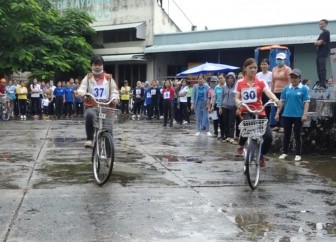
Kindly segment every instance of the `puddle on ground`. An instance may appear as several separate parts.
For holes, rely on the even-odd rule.
[[[81,146],[83,144],[86,139],[84,138],[74,138],[66,137],[68,138],[62,137],[53,137],[55,138],[50,138],[48,139],[49,143],[53,145],[55,147],[66,147],[72,144],[80,142]]]
[[[167,155],[154,155],[153,157],[160,161],[165,163],[172,162],[189,162],[202,163],[202,159],[200,157],[194,156],[185,156]]]
[[[267,216],[265,214],[257,213],[253,213],[251,214],[238,214],[235,218],[235,222],[238,226],[240,228],[248,233],[249,240],[250,239],[256,239],[261,236],[266,232],[272,230],[273,226],[270,222],[266,221]]]
[[[336,158],[334,157],[320,156],[316,157],[312,156],[307,157],[309,158],[305,158],[305,161],[300,162],[298,165],[309,169],[315,174],[327,180],[330,186],[336,186],[336,172],[335,174]]]

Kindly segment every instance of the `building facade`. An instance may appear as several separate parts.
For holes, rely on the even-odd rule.
[[[145,81],[149,79],[147,73],[154,73],[154,59],[146,57],[144,53],[147,46],[152,46],[154,42],[154,35],[159,34],[177,32],[181,31],[161,7],[161,2],[153,0],[59,0],[51,0],[58,11],[68,8],[77,8],[88,11],[96,20],[92,26],[97,32],[94,40],[96,45],[94,52],[104,57],[105,63],[105,69],[108,73],[112,73],[116,81],[120,84],[126,79],[133,87],[138,80]]]

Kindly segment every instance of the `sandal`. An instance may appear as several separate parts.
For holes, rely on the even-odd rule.
[[[284,131],[284,128],[280,128],[278,132],[281,133],[285,132]]]

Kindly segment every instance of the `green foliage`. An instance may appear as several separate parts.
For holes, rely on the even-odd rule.
[[[17,71],[27,71],[31,72],[32,76],[41,79],[46,79],[54,77],[57,73],[73,73],[76,77],[85,74],[89,68],[89,58],[92,54],[92,44],[90,40],[95,33],[89,24],[93,22],[93,18],[86,12],[82,10],[74,9],[65,10],[61,13],[57,12],[49,0],[0,0],[0,75],[5,74],[10,74]]]

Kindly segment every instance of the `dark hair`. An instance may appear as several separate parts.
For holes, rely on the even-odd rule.
[[[260,63],[260,64],[263,63],[267,63],[269,66],[269,61],[266,57],[265,59],[262,59]]]
[[[243,65],[243,72],[244,70],[243,74],[244,74],[246,67],[254,63],[257,64],[257,61],[253,58],[250,58],[246,59]]]
[[[326,19],[321,19],[320,22],[322,21],[325,22],[326,25],[328,25],[328,20]]]
[[[97,55],[93,56],[92,55],[91,61],[91,65],[96,64],[100,65],[101,64],[103,65],[104,64],[104,60],[101,56]]]

